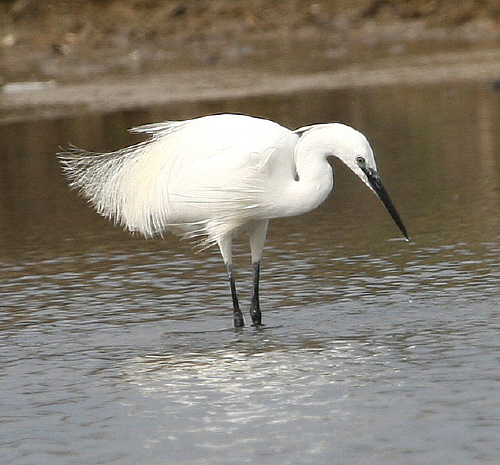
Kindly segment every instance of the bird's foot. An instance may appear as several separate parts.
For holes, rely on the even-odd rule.
[[[257,327],[265,326],[261,323],[262,316],[261,312],[259,307],[256,308],[252,306],[250,309],[250,313],[252,320],[252,326]]]
[[[235,309],[233,318],[234,322],[234,327],[237,328],[242,328],[244,325],[244,319],[242,314],[241,311],[236,311]]]

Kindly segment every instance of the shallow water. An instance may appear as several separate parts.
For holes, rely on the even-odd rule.
[[[500,265],[500,193],[499,94],[486,84],[455,87],[386,88],[231,101],[202,102],[177,108],[140,109],[124,113],[11,124],[0,128],[0,310],[1,462],[12,464],[230,464],[234,463],[285,464],[446,464],[497,463],[500,457]],[[406,224],[413,241],[405,243],[383,207],[353,175],[334,162],[337,184],[333,195],[319,209],[302,217],[272,221],[263,263],[262,296],[265,328],[232,329],[230,298],[223,265],[216,250],[198,252],[172,236],[148,241],[128,235],[97,216],[74,192],[69,192],[53,154],[69,142],[94,150],[114,149],[138,139],[126,134],[125,128],[153,121],[188,117],[218,111],[237,111],[265,116],[292,127],[319,121],[342,120],[366,132],[375,150],[382,178]],[[238,249],[239,282],[242,302],[248,303],[250,287],[248,248],[243,242]]]

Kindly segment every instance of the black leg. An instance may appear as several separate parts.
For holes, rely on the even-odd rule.
[[[260,261],[258,261],[253,263],[253,293],[251,302],[250,313],[252,320],[254,326],[261,326],[261,314],[259,298],[259,287],[260,265]]]
[[[234,274],[232,264],[227,265],[227,269],[229,277],[231,293],[232,297],[233,305],[233,313],[234,325],[237,329],[244,326],[244,321],[242,313],[239,304],[237,296],[236,286]]]

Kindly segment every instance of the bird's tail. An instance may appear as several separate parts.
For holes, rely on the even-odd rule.
[[[93,205],[99,214],[111,219],[133,231],[133,227],[124,216],[124,206],[125,200],[122,187],[128,169],[134,161],[142,153],[145,143],[141,143],[119,151],[107,153],[93,153],[70,145],[66,151],[57,154],[64,173],[70,182],[70,186],[75,189]],[[139,232],[146,233],[138,228]]]

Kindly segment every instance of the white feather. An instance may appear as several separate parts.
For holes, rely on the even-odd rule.
[[[77,188],[94,206],[99,213],[114,220],[129,230],[150,237],[170,230],[189,237],[206,235],[209,244],[241,227],[245,222],[266,216],[265,195],[273,170],[283,170],[283,165],[274,166],[270,161],[278,146],[288,142],[295,143],[297,138],[292,132],[274,123],[259,119],[233,115],[218,115],[181,122],[169,122],[135,127],[130,132],[151,134],[149,140],[111,153],[95,154],[73,147],[67,152],[59,154],[65,172],[70,179],[72,187]]]

